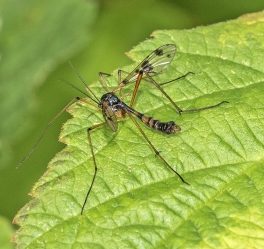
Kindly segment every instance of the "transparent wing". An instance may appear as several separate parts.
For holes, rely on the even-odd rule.
[[[142,61],[126,78],[122,81],[124,85],[126,85],[136,80],[140,71],[144,70],[142,71],[149,73],[160,73],[166,69],[170,64],[176,52],[176,46],[173,44],[165,44],[155,50]]]
[[[116,116],[114,111],[112,107],[113,106],[110,106],[103,102],[102,105],[102,110],[103,116],[107,124],[113,132],[116,132],[118,128],[118,124]]]

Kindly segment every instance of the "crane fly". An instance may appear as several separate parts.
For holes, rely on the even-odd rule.
[[[178,80],[188,75],[193,73],[189,72],[184,75],[170,81],[159,84],[152,77],[167,69],[173,59],[176,52],[176,46],[173,44],[165,44],[155,50],[146,57],[132,72],[128,73],[122,70],[118,70],[118,84],[111,92],[109,89],[105,80],[104,76],[112,76],[109,74],[100,72],[99,76],[102,82],[108,91],[99,100],[82,78],[75,68],[70,64],[82,82],[85,86],[88,93],[85,92],[68,82],[64,83],[84,94],[89,100],[83,98],[77,97],[67,104],[46,127],[44,131],[32,149],[17,167],[19,167],[29,156],[34,150],[44,135],[46,131],[53,121],[71,105],[76,100],[90,105],[100,110],[104,118],[104,122],[92,126],[87,129],[87,136],[89,143],[94,166],[94,173],[91,183],[84,200],[81,210],[81,214],[83,214],[85,206],[95,181],[97,170],[97,165],[93,149],[93,145],[91,137],[91,131],[106,124],[115,133],[118,129],[118,120],[124,118],[127,114],[154,152],[168,168],[174,172],[181,180],[184,183],[189,185],[177,171],[161,156],[159,152],[148,138],[136,120],[137,118],[144,124],[154,130],[156,130],[165,134],[174,134],[180,131],[182,129],[174,121],[164,122],[145,115],[132,108],[138,91],[139,86],[143,78],[148,82],[152,84],[160,90],[176,109],[180,114],[186,112],[195,112],[212,108],[219,106],[224,103],[228,103],[227,101],[223,101],[215,105],[189,110],[183,110],[179,107],[175,103],[164,90],[161,86],[162,85]],[[122,88],[130,83],[135,83],[133,94],[129,105],[125,104],[123,100]],[[121,93],[121,99],[117,97],[116,93],[119,89]],[[122,81],[122,73],[128,74]]]

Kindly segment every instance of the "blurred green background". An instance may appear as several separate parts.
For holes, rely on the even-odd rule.
[[[98,79],[98,71],[110,72],[132,62],[124,53],[139,43],[150,38],[151,33],[155,30],[164,29],[187,29],[202,25],[206,25],[236,18],[242,14],[264,10],[264,0],[241,1],[181,0],[177,1],[169,0],[133,0],[78,1],[66,0],[61,3],[49,0],[42,0],[38,1],[30,0],[19,1],[9,0],[1,3],[0,40],[1,51],[0,86],[0,196],[0,248],[13,248],[14,244],[6,243],[12,236],[11,222],[14,216],[31,198],[28,194],[33,185],[45,172],[48,163],[53,156],[65,146],[57,141],[62,123],[71,117],[68,113],[64,114],[54,123],[30,158],[17,170],[16,166],[30,150],[48,123],[70,100],[79,95],[76,91],[59,82],[58,79],[64,79],[80,87],[83,87],[68,63],[70,59],[88,84]]]

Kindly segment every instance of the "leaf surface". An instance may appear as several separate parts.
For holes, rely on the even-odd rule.
[[[68,111],[74,116],[64,125],[59,139],[68,146],[52,159],[45,174],[35,185],[31,193],[34,199],[21,209],[15,218],[15,222],[21,226],[13,238],[21,248],[260,248],[264,246],[263,167],[264,143],[264,100],[263,96],[264,66],[264,44],[263,40],[264,16],[263,12],[243,16],[236,20],[205,27],[200,27],[190,30],[157,31],[152,34],[154,38],[140,44],[128,54],[136,63],[123,69],[129,72],[153,50],[164,44],[175,43],[178,49],[176,57],[165,72],[156,77],[156,81],[160,83],[173,79],[191,71],[196,74],[162,87],[174,101],[183,109],[191,109],[212,105],[224,100],[230,102],[217,108],[200,112],[179,115],[166,98],[153,86],[147,82],[143,82],[139,89],[134,108],[139,111],[164,121],[174,120],[182,129],[178,135],[165,135],[154,131],[140,124],[147,136],[170,165],[177,170],[190,185],[185,184],[157,158],[131,120],[127,118],[119,122],[119,129],[115,134],[105,125],[90,132],[96,160],[99,170],[83,215],[79,214],[94,172],[94,167],[86,132],[87,128],[104,121],[102,114],[91,106],[76,102]],[[90,86],[99,98],[107,90],[98,82]],[[128,86],[124,88],[125,102],[129,103],[133,86]],[[117,83],[116,71],[113,77],[106,78],[111,90]]]

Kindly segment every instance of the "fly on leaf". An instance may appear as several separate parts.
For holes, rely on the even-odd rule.
[[[228,103],[227,101],[223,101],[215,105],[189,110],[182,110],[170,97],[161,86],[167,84],[185,77],[193,72],[189,72],[184,75],[169,81],[162,83],[158,83],[152,78],[157,74],[161,73],[168,68],[176,52],[176,46],[173,44],[165,44],[155,50],[146,57],[132,72],[128,73],[122,70],[118,70],[118,84],[112,91],[110,91],[106,82],[104,76],[112,76],[109,74],[100,72],[99,76],[107,90],[107,93],[103,94],[100,99],[92,91],[73,66],[72,66],[78,76],[86,87],[87,93],[66,81],[65,83],[86,96],[88,98],[83,98],[77,97],[70,102],[66,107],[61,110],[51,122],[47,126],[35,145],[25,158],[20,162],[19,166],[25,161],[34,150],[53,121],[71,105],[75,100],[85,103],[94,108],[102,112],[104,121],[87,128],[87,136],[89,143],[94,166],[94,173],[83,203],[81,206],[81,214],[83,214],[85,206],[95,181],[97,173],[97,164],[93,149],[93,146],[91,134],[94,130],[105,125],[106,125],[115,133],[118,129],[118,120],[125,118],[126,114],[130,118],[146,141],[162,162],[180,178],[183,183],[188,184],[183,178],[160,154],[146,135],[137,120],[139,120],[145,125],[154,130],[170,135],[177,133],[182,129],[173,121],[162,122],[158,119],[155,119],[137,111],[133,107],[140,83],[144,80],[149,84],[151,84],[158,88],[163,94],[167,98],[180,114],[186,112],[195,112],[212,108],[219,106],[224,103]],[[123,102],[123,97],[122,88],[131,83],[135,84],[131,100],[129,105]],[[119,89],[122,97],[118,98],[116,93]],[[122,73],[128,75],[122,80]]]

